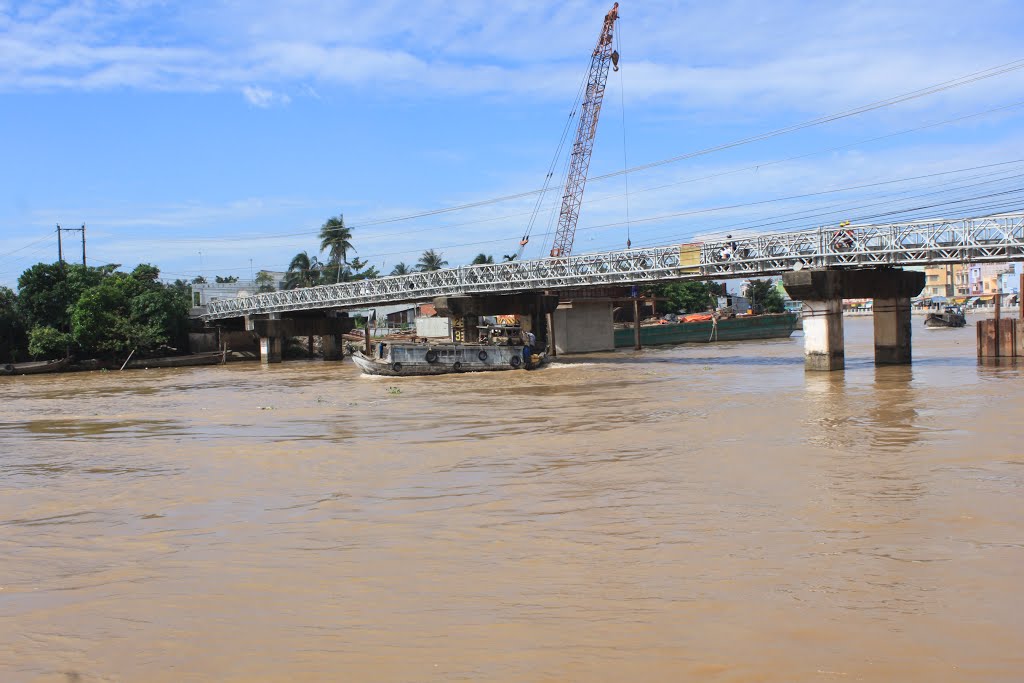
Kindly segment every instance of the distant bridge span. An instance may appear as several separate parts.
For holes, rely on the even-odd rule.
[[[1008,213],[993,216],[823,228],[735,238],[735,256],[724,260],[721,255],[729,242],[716,241],[469,266],[261,294],[242,298],[217,300],[208,304],[204,319],[211,320],[278,312],[341,308],[417,301],[434,297],[565,289],[591,286],[768,276],[806,268],[868,268],[1012,261],[1024,261],[1024,213]]]

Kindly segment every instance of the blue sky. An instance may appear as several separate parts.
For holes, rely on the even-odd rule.
[[[353,228],[357,254],[387,273],[399,260],[412,264],[427,247],[441,250],[452,265],[468,262],[477,253],[513,253],[528,218],[533,196],[387,224],[374,221],[539,189],[609,4],[603,2],[332,1],[174,3],[139,0],[0,2],[0,284],[13,286],[24,267],[56,257],[55,225],[87,225],[90,262],[157,263],[167,278],[284,269],[296,251],[318,249],[318,225],[339,212]],[[622,72],[611,76],[591,167],[593,177],[719,145],[915,90],[1020,59],[1024,3],[1012,1],[944,2],[625,2],[619,27]],[[1024,69],[858,116],[588,184],[574,252],[624,247],[627,229],[634,245],[675,243],[731,232],[800,228],[902,210],[898,216],[971,215],[1024,207],[1023,193],[971,199],[1024,186],[1024,163],[965,169],[1024,160]],[[957,173],[791,200],[779,198],[951,171]],[[542,256],[550,212],[544,210],[525,256]],[[961,198],[960,204],[908,210]],[[548,207],[561,197],[558,189],[546,195]]]

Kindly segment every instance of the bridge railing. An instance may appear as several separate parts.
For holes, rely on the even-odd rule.
[[[211,301],[204,318],[215,319],[292,310],[340,308],[421,300],[439,296],[561,289],[598,285],[631,284],[674,280],[761,277],[804,268],[843,267],[870,267],[1017,260],[1024,260],[1024,212],[986,217],[823,228],[749,236],[685,245],[676,245],[469,266],[300,289],[265,293],[243,298]]]

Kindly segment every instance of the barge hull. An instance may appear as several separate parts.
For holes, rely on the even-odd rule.
[[[687,343],[702,343],[781,338],[789,338],[796,328],[798,315],[791,313],[745,316],[719,320],[716,325],[711,321],[674,323],[640,326],[640,341],[642,346]],[[615,329],[615,344],[617,348],[632,347],[634,343],[634,331],[633,327]]]

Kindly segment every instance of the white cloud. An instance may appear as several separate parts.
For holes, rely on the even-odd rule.
[[[242,91],[243,95],[248,102],[254,106],[261,108],[268,108],[275,105],[285,105],[289,104],[291,100],[288,95],[275,93],[274,92],[263,88],[251,86],[243,86]]]
[[[55,8],[0,9],[0,91],[128,88],[198,92],[240,88],[255,107],[288,102],[282,92],[341,86],[436,94],[482,94],[565,100],[581,73],[608,2],[595,0],[548,4],[509,0],[497,12],[491,3],[390,0],[368,3],[305,0],[289,3],[212,3],[199,6],[125,1],[116,6],[75,1]],[[1000,2],[954,3],[771,3],[725,0],[693,5],[654,3],[623,7],[620,28],[627,94],[632,99],[661,98],[684,110],[732,110],[739,114],[763,107],[818,111],[877,99],[1019,57],[1011,27],[1023,10]],[[962,101],[1021,87],[1024,80],[1015,75],[949,94]]]

